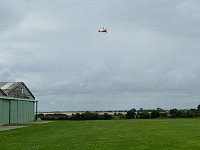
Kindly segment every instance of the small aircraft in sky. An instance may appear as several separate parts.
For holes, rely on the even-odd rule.
[[[107,29],[106,28],[102,28],[104,29],[98,31],[98,32],[107,33]]]

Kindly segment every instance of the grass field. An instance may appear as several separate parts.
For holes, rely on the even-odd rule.
[[[0,132],[0,150],[69,150],[136,150],[156,150],[160,149],[167,150],[196,150],[200,149],[200,119],[158,119],[156,120],[126,120],[94,121],[61,121],[44,124],[31,125],[30,127],[12,130],[8,131]]]

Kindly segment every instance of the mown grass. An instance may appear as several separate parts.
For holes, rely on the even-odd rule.
[[[8,131],[0,132],[0,150],[159,150],[196,150],[200,149],[200,119],[157,119],[153,120],[131,120],[89,121],[57,121],[52,123],[36,125],[31,125],[30,127],[12,130]]]

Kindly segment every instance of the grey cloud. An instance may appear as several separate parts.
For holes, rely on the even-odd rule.
[[[0,3],[1,3],[0,8],[0,20],[1,18],[0,26],[0,30],[1,32],[5,32],[6,30],[11,29],[16,26],[16,25],[20,23],[24,16],[22,11],[20,10],[24,7],[20,4],[24,1],[22,0],[13,1],[11,0],[1,0]]]
[[[199,32],[197,28],[199,23],[199,7],[200,3],[192,0],[188,1],[173,0],[167,1],[127,0],[123,1],[91,1],[87,3],[81,0],[77,1],[44,1],[24,1],[20,0],[15,2],[7,1],[2,1],[2,6],[0,18],[4,21],[0,23],[0,70],[0,74],[1,80],[12,81],[24,81],[40,102],[40,110],[85,110],[118,109],[128,109],[132,106],[137,108],[142,107],[148,108],[163,107],[167,108],[174,107],[192,107],[198,104],[200,85],[199,77],[200,71],[199,62]],[[103,27],[108,27],[108,34],[104,34],[98,33],[98,29]]]

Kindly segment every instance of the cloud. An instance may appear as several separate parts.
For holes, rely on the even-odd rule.
[[[23,11],[21,11],[21,10],[23,6],[19,4],[24,1],[22,0],[15,1],[7,0],[1,0],[0,13],[0,20],[1,18],[0,27],[0,32],[5,32],[7,30],[11,29],[17,25],[19,23],[20,23],[23,18],[24,14],[23,16]]]
[[[87,3],[81,0],[77,1],[49,1],[48,3],[44,1],[27,1],[19,0],[14,2],[8,1],[1,1],[0,18],[2,21],[0,24],[0,76],[3,81],[24,81],[39,101],[41,111],[58,110],[92,110],[115,109],[128,109],[132,107],[141,108],[139,107],[152,108],[161,107],[165,108],[178,107],[184,108],[193,107],[198,104],[200,86],[199,83],[199,46],[199,34],[197,28],[199,23],[198,14],[199,2],[191,0],[189,1],[160,1],[154,0],[150,2],[146,0],[139,1],[137,0],[132,1],[128,0],[122,2],[110,1],[91,1]],[[101,34],[97,31],[103,27],[108,27],[108,34]]]

